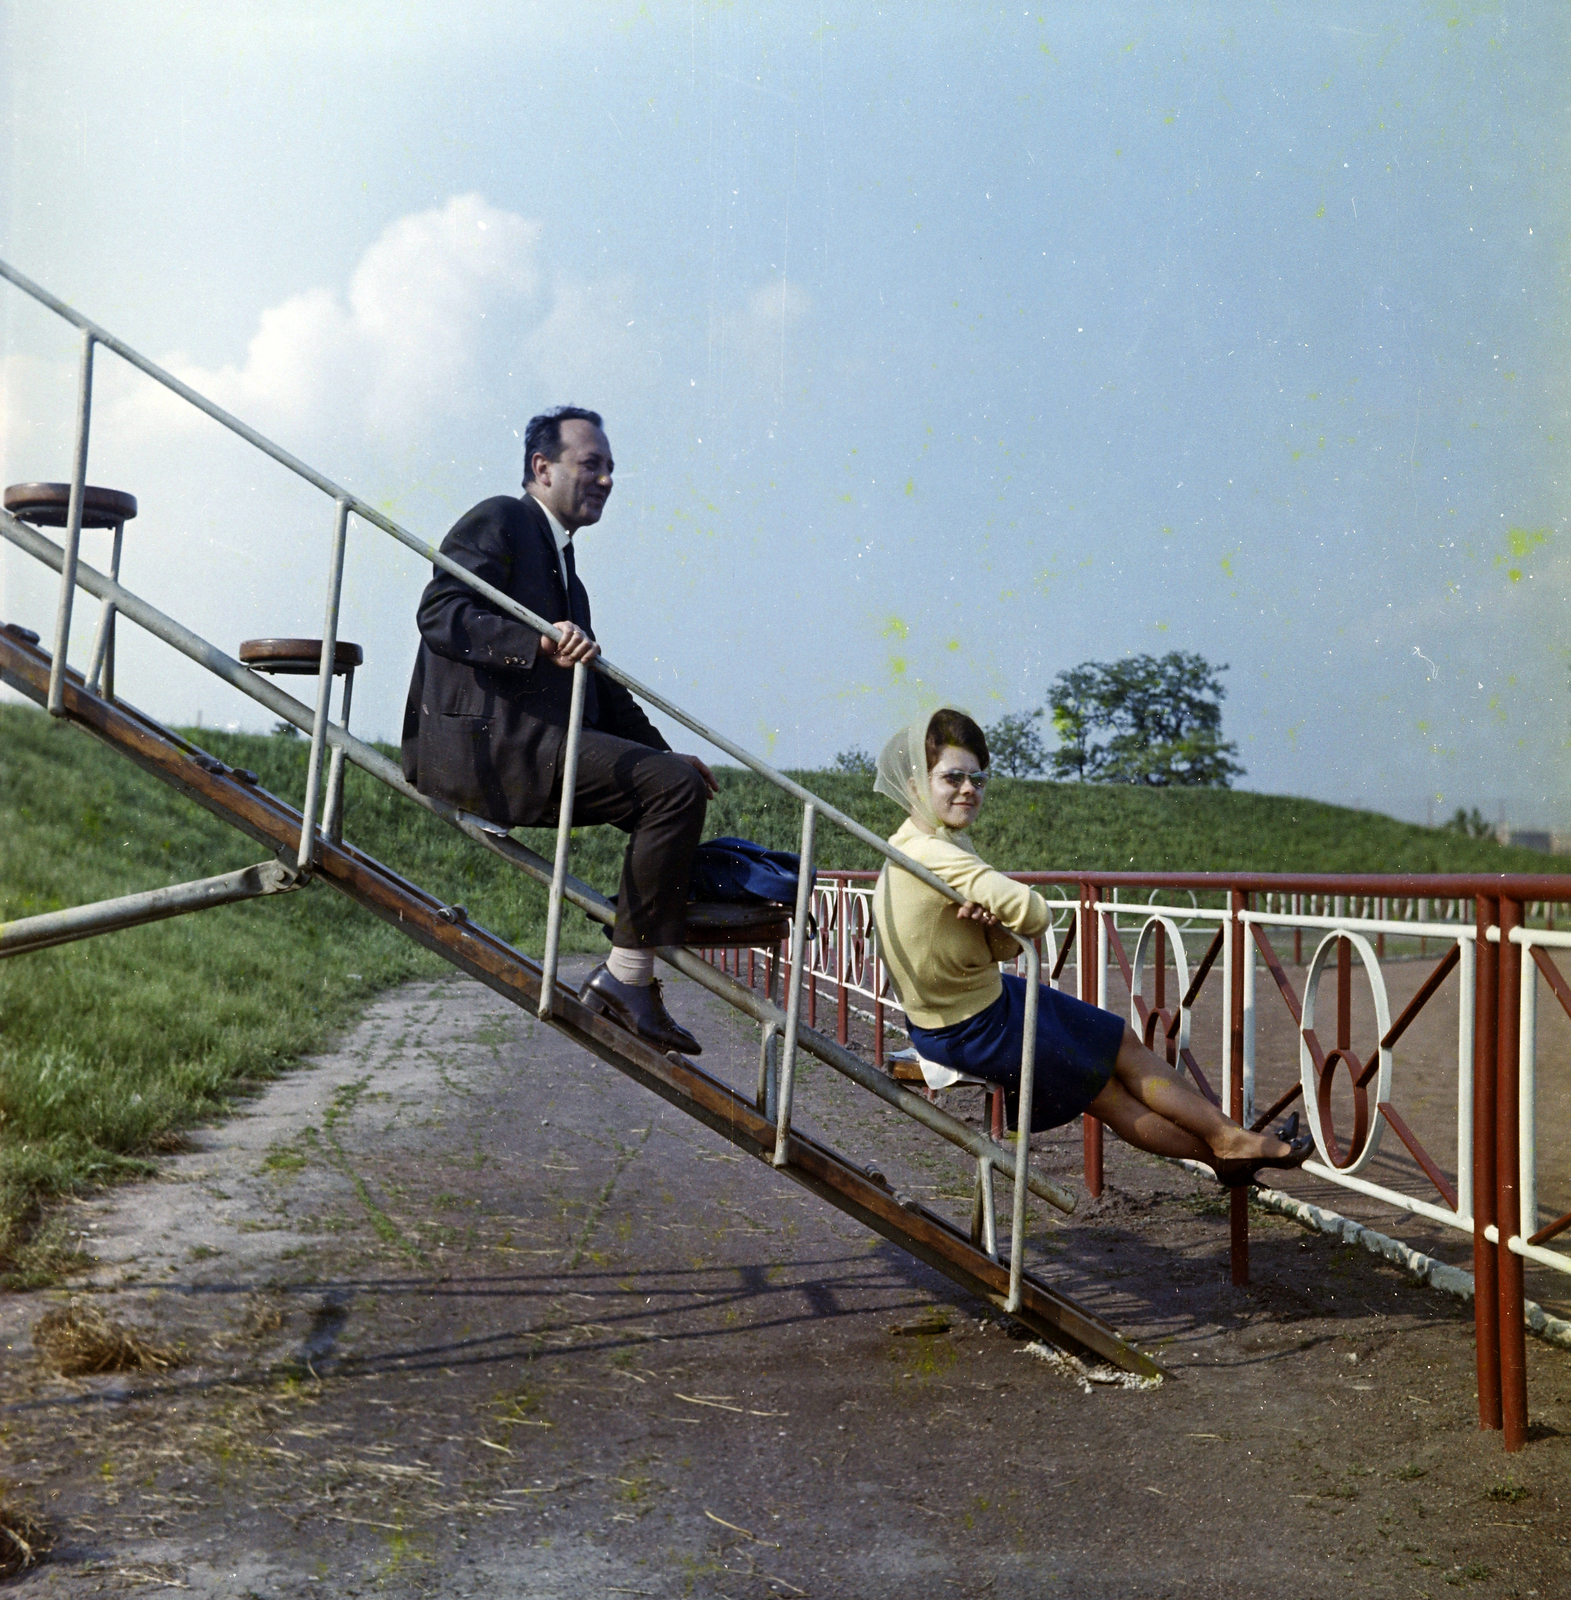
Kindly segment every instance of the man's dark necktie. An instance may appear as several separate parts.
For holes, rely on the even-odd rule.
[[[576,591],[576,571],[573,542],[570,538],[561,551],[563,570],[566,582],[568,611],[569,619],[587,631],[589,624],[587,606],[579,603]],[[598,721],[597,675],[591,667],[585,689],[585,726],[596,726]]]

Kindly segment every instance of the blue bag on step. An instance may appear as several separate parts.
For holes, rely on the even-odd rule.
[[[770,850],[747,839],[724,837],[701,843],[694,855],[689,893],[694,900],[727,903],[776,902],[794,908],[801,858],[795,853]]]

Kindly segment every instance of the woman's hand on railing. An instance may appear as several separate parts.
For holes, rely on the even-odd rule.
[[[985,928],[998,925],[999,919],[996,914],[983,905],[968,901],[957,910],[957,915],[960,919],[973,921]]]
[[[540,652],[557,666],[570,669],[580,662],[590,663],[601,653],[599,645],[578,625],[570,621],[559,621],[555,625],[561,638],[555,639],[543,633],[540,639]]]

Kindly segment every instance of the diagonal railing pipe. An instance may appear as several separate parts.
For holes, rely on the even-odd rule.
[[[75,572],[79,554],[86,486],[86,469],[90,427],[95,339],[93,333],[84,331],[80,364],[78,402],[65,542],[58,602],[48,707],[51,716],[63,716],[63,675],[66,667],[76,585]]]
[[[813,876],[812,865],[815,849],[817,807],[810,803],[804,806],[795,913],[791,928],[790,955],[791,965],[783,1043],[781,1055],[773,1164],[777,1167],[786,1166],[794,1093],[795,1065],[799,1030],[806,953],[805,949]]]
[[[77,583],[97,598],[112,600],[123,616],[304,732],[314,725],[311,709],[124,587],[85,564],[78,565]],[[497,835],[463,810],[419,791],[405,779],[397,764],[338,724],[327,723],[323,738],[363,771],[545,886],[554,878],[554,866],[515,839]],[[863,1062],[854,1053],[807,1027],[799,1028],[799,1041],[811,1054],[974,1157],[985,1156],[1005,1177],[1016,1178],[1019,1169],[1001,1147]],[[658,953],[672,966],[760,1022],[773,1021],[783,1029],[784,1011],[717,971],[692,951],[673,946]],[[0,535],[57,572],[64,556],[59,545],[0,507]],[[615,919],[612,904],[593,888],[565,874],[563,898],[603,925]],[[1041,1174],[1028,1170],[1027,1188],[1066,1214],[1076,1209],[1073,1195]]]
[[[344,772],[343,767],[344,754],[342,746],[331,746],[326,791],[323,803],[324,833],[334,843],[341,842],[342,828]],[[354,675],[354,667],[346,666],[340,704],[340,723],[347,729],[351,709]]]
[[[112,604],[106,603],[101,606],[100,617],[92,648],[87,679],[90,689],[112,699],[114,695],[114,649],[115,643],[114,610]],[[123,548],[124,522],[117,521],[113,527],[109,576],[118,580]]]
[[[288,891],[300,883],[296,873],[277,861],[267,861],[225,874],[0,923],[0,959],[26,953],[245,900]]]
[[[330,703],[335,661],[349,510],[347,503],[341,498],[336,501],[315,711],[313,719],[303,814],[305,822],[302,828],[298,865],[300,871],[309,872],[314,860],[318,814],[321,795],[325,731],[330,719]],[[330,809],[324,819],[331,830]]]
[[[552,1011],[558,965],[564,891],[571,849],[571,831],[587,684],[588,665],[581,660],[573,665],[569,715],[563,758],[555,861],[550,884],[541,991],[536,1014],[543,1020],[549,1019]]]

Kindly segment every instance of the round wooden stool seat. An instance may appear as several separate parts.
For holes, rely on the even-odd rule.
[[[71,487],[70,483],[29,483],[8,486],[3,493],[4,508],[15,516],[38,526],[65,527],[68,522]],[[137,517],[137,502],[134,496],[125,492],[97,486],[85,486],[82,522],[83,528],[111,528]]]
[[[320,669],[322,643],[320,639],[298,638],[266,638],[243,641],[239,649],[239,659],[244,664],[264,673],[292,675],[316,675]],[[363,649],[357,644],[339,639],[334,649],[334,675],[354,670],[363,664]]]
[[[771,905],[690,902],[687,908],[684,945],[694,948],[774,946],[789,936],[789,921],[784,909]]]

